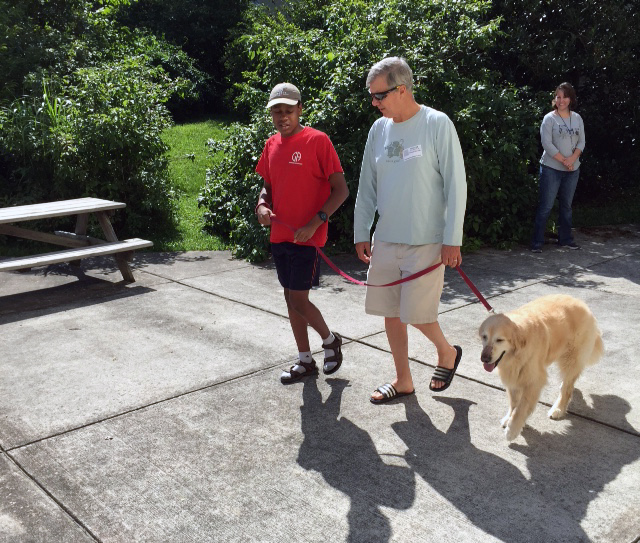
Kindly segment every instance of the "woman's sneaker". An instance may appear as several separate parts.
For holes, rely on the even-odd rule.
[[[564,247],[573,250],[578,250],[582,248],[574,242],[571,242],[567,244],[559,244],[558,243],[559,247]]]

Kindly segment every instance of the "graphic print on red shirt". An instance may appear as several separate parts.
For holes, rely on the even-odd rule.
[[[343,172],[338,156],[328,136],[322,132],[306,126],[301,132],[284,139],[279,132],[268,139],[257,165],[256,170],[271,188],[273,212],[279,220],[297,229],[307,224],[322,207],[331,193],[331,188],[328,180],[330,175]],[[272,223],[270,237],[271,243],[293,242],[293,232],[280,224]],[[316,231],[310,240],[300,244],[312,246],[313,242],[322,247],[326,243],[328,226],[325,222]]]

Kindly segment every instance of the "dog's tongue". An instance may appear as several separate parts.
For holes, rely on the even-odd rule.
[[[495,366],[495,364],[493,363],[483,363],[484,368],[487,372],[491,372],[494,370]]]

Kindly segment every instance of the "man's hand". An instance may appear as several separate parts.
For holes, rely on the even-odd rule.
[[[315,219],[312,219],[308,224],[298,229],[294,234],[294,243],[303,243],[308,241],[313,236],[319,225],[317,223]],[[323,222],[319,218],[320,224]]]
[[[445,266],[449,266],[453,268],[457,267],[461,264],[462,260],[461,254],[459,246],[442,245],[441,255],[442,261]]]
[[[261,205],[257,208],[256,212],[259,223],[264,226],[268,226],[271,225],[271,216],[275,216],[270,208],[265,205]]]
[[[371,249],[370,242],[357,242],[355,246],[357,254],[360,260],[368,264],[369,264],[371,257]]]

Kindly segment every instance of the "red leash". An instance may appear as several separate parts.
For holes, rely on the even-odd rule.
[[[484,306],[489,312],[494,312],[493,308],[490,305],[482,295],[475,285],[471,281],[468,277],[462,270],[458,265],[455,269],[456,269],[468,286]]]
[[[404,278],[393,282],[381,285],[374,285],[356,279],[350,276],[341,270],[327,257],[323,251],[315,242],[310,241],[320,255],[329,266],[333,270],[348,281],[361,286],[374,287],[390,287],[410,281],[427,274],[441,266],[442,262],[438,263]],[[479,300],[490,313],[494,311],[490,304],[485,299],[477,288],[459,266],[454,267],[462,278]],[[295,229],[279,220],[275,216],[271,216],[271,221],[279,224],[295,232]]]

